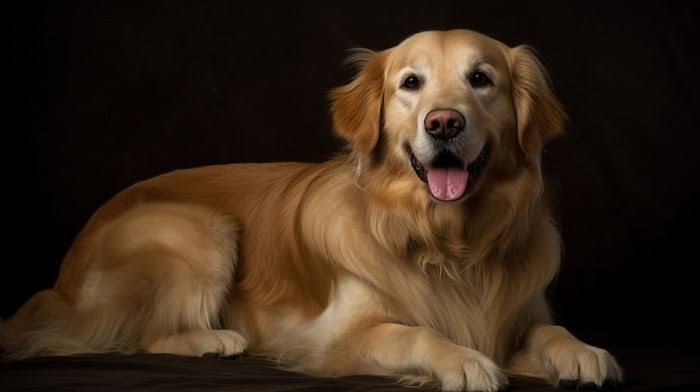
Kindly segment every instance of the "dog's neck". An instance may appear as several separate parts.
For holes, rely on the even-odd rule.
[[[532,224],[538,224],[542,217],[546,220],[548,216],[542,197],[542,180],[538,170],[523,169],[511,178],[506,185],[491,184],[462,202],[442,203],[432,200],[420,182],[408,168],[395,164],[373,165],[370,159],[353,156],[347,161],[354,174],[356,186],[364,196],[365,204],[373,219],[368,225],[383,228],[372,232],[393,234],[374,238],[382,245],[396,254],[418,255],[419,263],[425,266],[452,263],[467,267],[491,258],[509,258],[527,239]]]

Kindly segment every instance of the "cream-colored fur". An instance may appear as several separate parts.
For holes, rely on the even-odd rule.
[[[608,352],[583,343],[552,322],[543,293],[559,267],[560,238],[549,212],[540,167],[541,146],[561,133],[565,114],[548,86],[545,70],[527,47],[512,48],[468,30],[420,33],[383,52],[359,51],[352,57],[361,69],[354,81],[331,92],[335,130],[348,141],[349,152],[323,164],[279,163],[214,166],[173,172],[136,184],[117,195],[94,214],[65,256],[56,285],[33,296],[0,330],[8,358],[118,350],[124,352],[162,352],[197,356],[214,353],[226,356],[248,351],[277,358],[295,370],[318,375],[378,374],[422,381],[436,380],[443,390],[497,390],[507,383],[506,373],[599,384],[622,381],[622,372]],[[420,162],[430,162],[433,152],[421,123],[430,109],[457,109],[468,120],[464,134],[455,139],[466,163],[475,159],[483,149],[490,148],[489,161],[467,195],[451,203],[435,201],[412,168],[406,145],[412,148]],[[469,76],[478,70],[487,74],[492,82],[484,86],[470,85]],[[410,72],[422,78],[421,88],[409,91],[401,85]]]

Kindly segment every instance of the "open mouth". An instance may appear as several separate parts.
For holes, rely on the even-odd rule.
[[[478,157],[472,162],[467,164],[453,153],[447,150],[441,151],[431,163],[426,167],[421,164],[415,156],[409,144],[405,144],[405,148],[410,157],[412,166],[418,177],[427,184],[432,197],[440,201],[450,202],[459,200],[473,189],[474,184],[488,161],[489,155],[489,145],[485,145]]]

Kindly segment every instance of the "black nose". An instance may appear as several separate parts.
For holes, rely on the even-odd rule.
[[[465,129],[465,120],[461,113],[452,109],[439,109],[429,112],[427,115],[424,123],[426,131],[435,138],[447,140],[455,137]]]

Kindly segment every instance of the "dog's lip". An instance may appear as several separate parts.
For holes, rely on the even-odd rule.
[[[485,144],[477,158],[468,164],[466,164],[458,158],[452,153],[447,150],[442,151],[438,154],[436,156],[432,164],[433,164],[442,156],[448,155],[456,164],[458,167],[460,162],[462,167],[469,172],[469,180],[465,194],[465,195],[469,194],[474,187],[475,182],[483,170],[488,161],[490,153],[490,144]],[[417,159],[409,143],[405,143],[405,148],[410,158],[411,164],[416,174],[421,181],[428,184],[427,173],[427,168]]]
[[[427,184],[427,172],[424,166],[422,165],[413,152],[413,151],[409,143],[405,144],[405,148],[410,157],[411,164],[416,174],[423,182]]]

